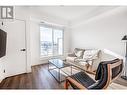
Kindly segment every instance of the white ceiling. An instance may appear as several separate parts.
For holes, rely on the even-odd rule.
[[[98,15],[111,10],[119,6],[35,6],[31,7],[33,6],[29,7],[33,10],[33,8],[36,12],[37,11],[48,14],[49,15],[60,18],[64,20],[69,20],[67,21],[73,22],[77,20],[82,18],[83,19],[85,20],[86,18],[86,20]]]

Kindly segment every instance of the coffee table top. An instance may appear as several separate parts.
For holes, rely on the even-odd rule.
[[[50,59],[49,62],[55,66],[60,69],[61,68],[67,67],[72,65],[68,63],[67,63],[64,61],[60,59]]]

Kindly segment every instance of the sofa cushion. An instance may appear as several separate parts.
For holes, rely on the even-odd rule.
[[[85,50],[84,49],[76,48],[75,47],[74,52],[75,56],[78,57],[83,57],[84,52]]]
[[[66,57],[66,60],[70,62],[74,62],[77,57],[68,57],[70,56]]]
[[[84,52],[83,59],[97,59],[98,57],[99,50],[87,50]]]

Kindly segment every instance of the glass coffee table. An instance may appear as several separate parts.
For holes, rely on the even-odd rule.
[[[72,75],[72,65],[63,60],[59,59],[50,59],[48,62],[48,70],[55,79],[60,83],[65,80],[65,78],[71,75]]]

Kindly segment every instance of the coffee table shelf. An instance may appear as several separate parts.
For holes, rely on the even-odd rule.
[[[65,80],[66,77],[71,75],[72,73],[72,65],[65,62],[65,61],[58,59],[52,59],[48,61],[48,70],[53,77],[60,83]],[[65,71],[61,69],[63,69],[68,67],[70,67],[70,74],[69,74]]]

